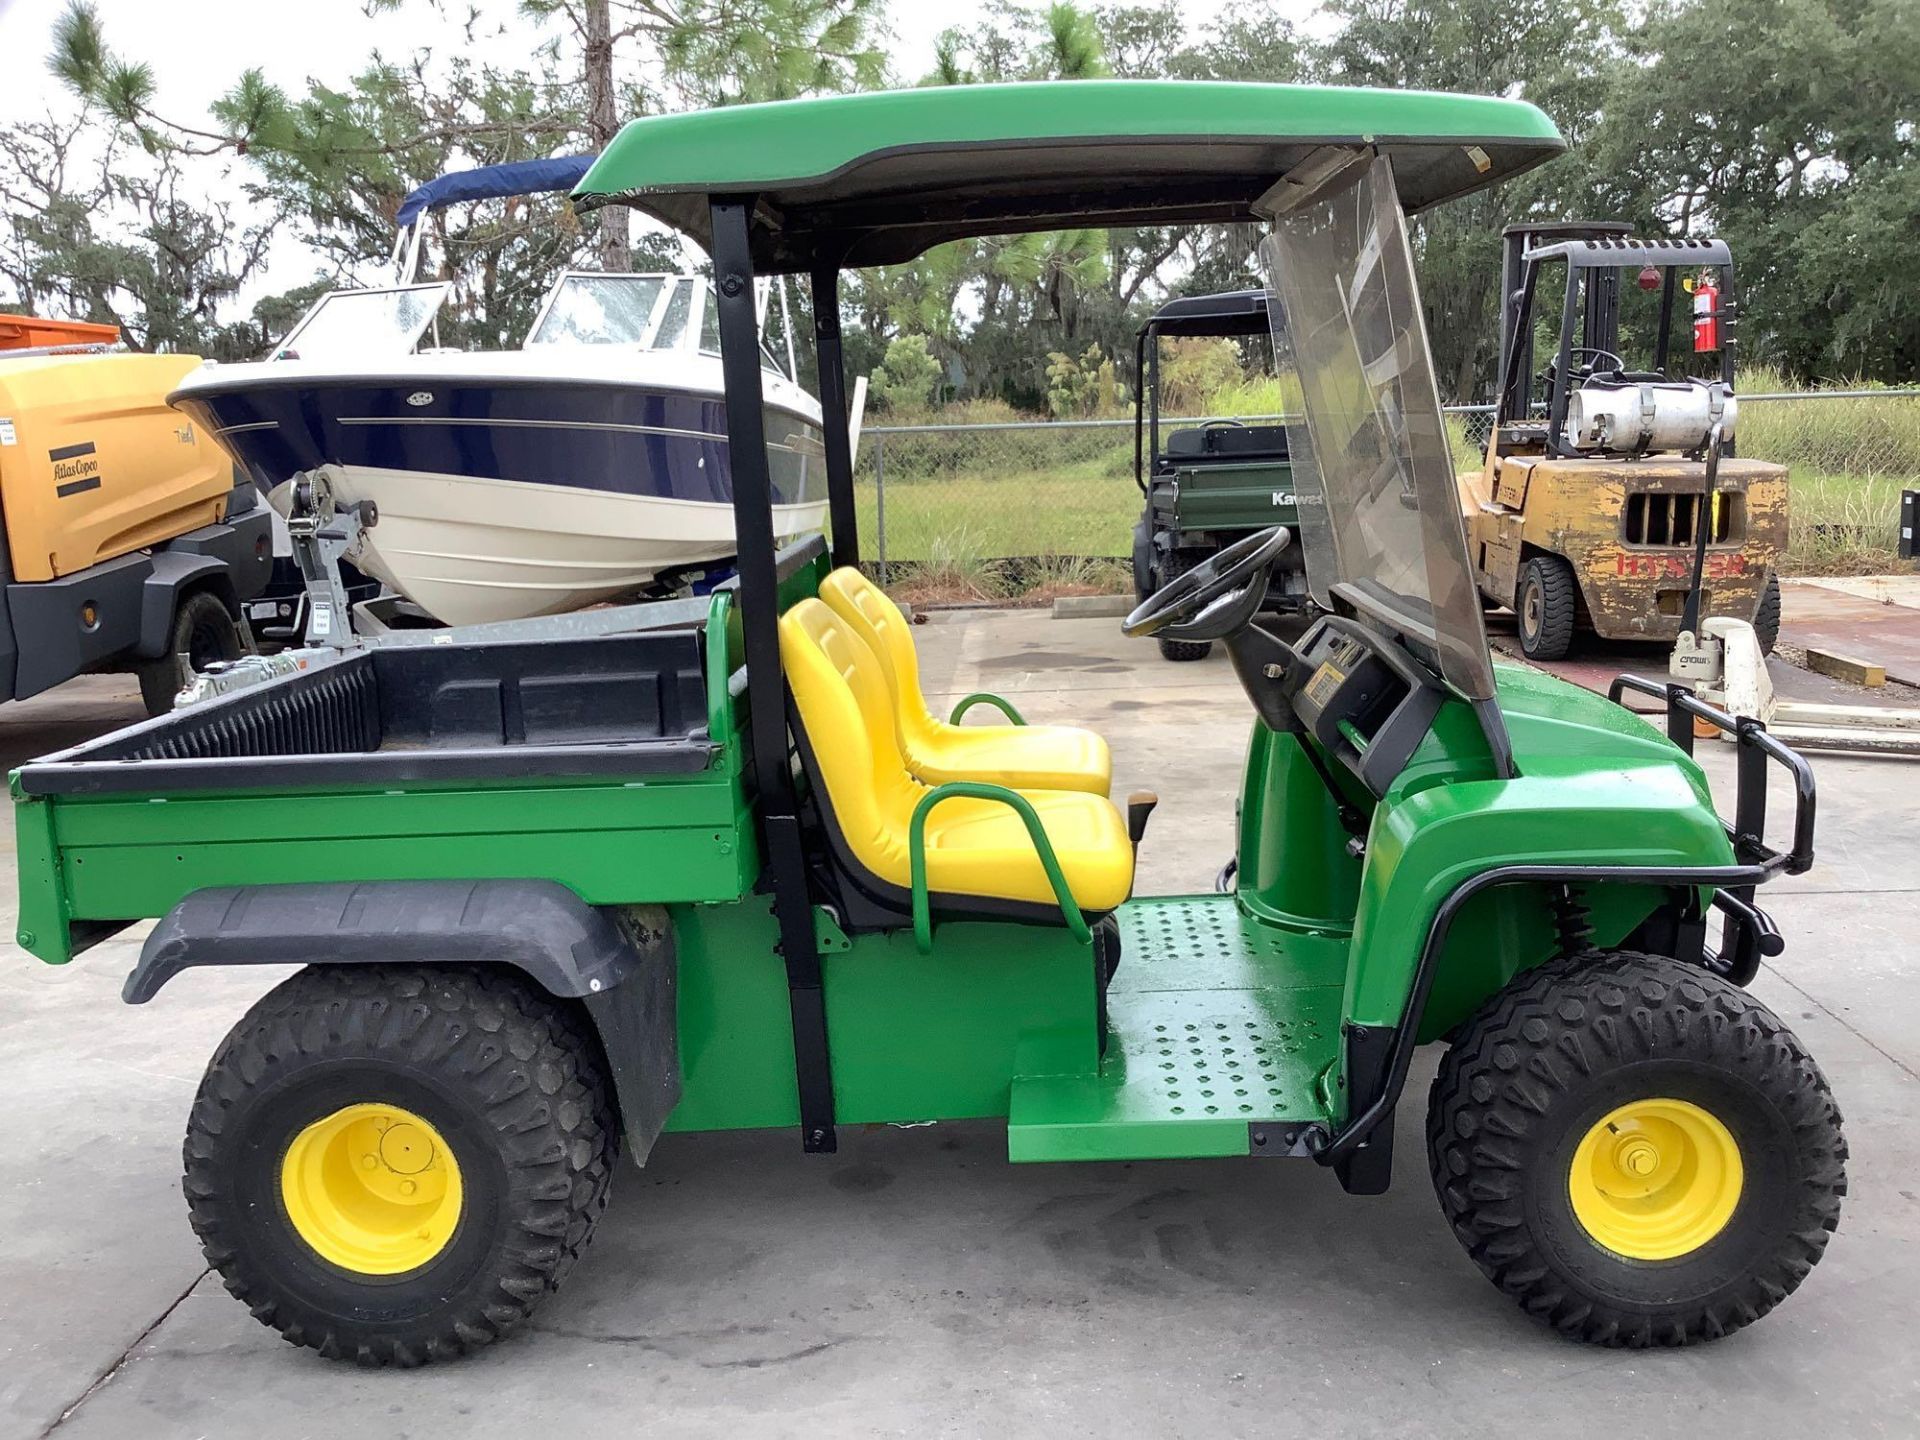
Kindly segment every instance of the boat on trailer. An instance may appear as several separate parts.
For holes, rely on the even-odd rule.
[[[517,351],[461,352],[434,344],[450,282],[331,292],[323,295],[266,360],[198,369],[168,397],[231,453],[280,516],[354,510],[364,523],[350,562],[446,625],[468,625],[559,614],[618,598],[670,591],[733,558],[732,475],[715,298],[710,281],[694,274],[569,272],[558,278]],[[783,542],[821,529],[827,506],[820,406],[800,385],[783,292],[768,290],[761,302],[763,335],[777,316],[782,347],[763,341],[764,419],[777,534]],[[405,275],[417,265],[421,221],[438,204],[575,184],[585,164],[532,178],[520,165],[482,185],[472,172],[432,182],[395,247]]]

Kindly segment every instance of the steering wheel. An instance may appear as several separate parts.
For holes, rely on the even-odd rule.
[[[1247,625],[1265,598],[1270,567],[1292,541],[1292,532],[1285,526],[1268,527],[1235,543],[1178,577],[1141,602],[1122,622],[1123,634],[1136,637],[1166,633],[1170,638],[1194,641],[1221,639]]]
[[[1600,372],[1597,362],[1602,357],[1612,362],[1614,371],[1625,371],[1623,359],[1613,351],[1598,347],[1586,346],[1574,346],[1569,348],[1570,371],[1577,374],[1583,372],[1589,376]],[[1557,357],[1549,357],[1547,364],[1547,372],[1550,377],[1555,373]],[[1584,365],[1578,363],[1582,356],[1590,357]]]

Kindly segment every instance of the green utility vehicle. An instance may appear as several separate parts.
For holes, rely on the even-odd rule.
[[[1673,687],[1622,681],[1665,702],[1666,734],[1607,699],[1490,659],[1467,558],[1407,239],[1406,215],[1552,158],[1563,142],[1537,109],[1504,99],[1254,85],[1077,82],[834,97],[635,120],[600,157],[576,198],[637,205],[708,247],[719,297],[740,579],[689,621],[682,601],[631,634],[410,647],[373,647],[25,766],[16,773],[23,946],[56,964],[140,917],[159,917],[124,990],[142,1004],[189,966],[301,964],[242,1018],[212,1058],[187,1124],[185,1188],[194,1229],[232,1292],[290,1341],[363,1362],[413,1364],[458,1354],[508,1333],[568,1274],[603,1212],[621,1143],[643,1163],[661,1132],[782,1126],[819,1153],[845,1124],[1001,1119],[1015,1162],[1299,1157],[1364,1195],[1389,1184],[1397,1107],[1419,1043],[1446,1040],[1424,1135],[1439,1202],[1474,1262],[1533,1316],[1601,1345],[1677,1344],[1726,1334],[1771,1309],[1805,1278],[1839,1219],[1845,1149],[1827,1083],[1792,1033],[1742,986],[1782,943],[1753,889],[1812,863],[1813,775],[1793,751]],[[1085,730],[938,717],[921,696],[910,629],[860,575],[839,330],[838,274],[985,233],[1165,222],[1261,222],[1288,342],[1276,347],[1305,406],[1291,444],[1307,573],[1326,615],[1292,644],[1260,623],[1273,569],[1296,543],[1280,526],[1243,537],[1143,602],[1129,632],[1226,644],[1251,705],[1234,892],[1134,899],[1133,870],[1153,799],[1110,804],[1107,747]],[[754,279],[794,272],[813,281],[833,541],[774,550]],[[1724,825],[1688,748],[1697,718],[1739,737],[1737,823]],[[1778,763],[1796,788],[1789,848],[1764,843],[1767,774]],[[1400,1279],[1356,1275],[1385,1299]]]
[[[1136,598],[1142,600],[1238,538],[1275,525],[1298,525],[1285,424],[1220,417],[1163,432],[1161,364],[1163,339],[1227,338],[1267,345],[1272,331],[1265,289],[1180,297],[1156,310],[1136,336],[1136,366],[1140,394],[1135,406],[1134,479],[1146,503],[1134,531],[1132,557]],[[1299,612],[1310,604],[1299,546],[1287,549],[1274,564],[1267,608],[1276,612]],[[1176,661],[1205,659],[1212,642],[1180,640],[1161,633],[1156,639],[1163,658]]]

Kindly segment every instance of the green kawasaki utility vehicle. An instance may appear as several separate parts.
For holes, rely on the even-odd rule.
[[[142,1004],[188,966],[301,964],[240,1021],[212,1059],[187,1124],[185,1188],[194,1228],[231,1291],[291,1341],[372,1364],[449,1357],[506,1334],[564,1279],[602,1214],[621,1142],[642,1162],[661,1132],[792,1126],[808,1151],[831,1151],[842,1124],[1002,1118],[1013,1161],[1299,1156],[1363,1195],[1388,1185],[1400,1096],[1418,1043],[1446,1039],[1425,1137],[1439,1202],[1473,1260],[1529,1312],[1569,1335],[1616,1346],[1690,1342],[1739,1329],[1800,1284],[1836,1226],[1844,1184],[1840,1119],[1821,1073],[1783,1024],[1740,987],[1782,941],[1752,900],[1756,884],[1811,864],[1812,774],[1765,731],[1660,685],[1669,731],[1542,674],[1492,665],[1470,576],[1404,217],[1552,157],[1563,143],[1538,110],[1493,98],[1243,85],[1079,82],[836,97],[636,120],[599,158],[578,198],[639,206],[709,247],[719,298],[740,580],[691,621],[670,601],[654,627],[619,635],[367,649],[25,766],[16,775],[23,946],[55,964],[139,917],[160,917],[124,989]],[[1289,532],[1248,535],[1152,595],[1126,622],[1131,633],[1226,643],[1254,711],[1239,807],[1238,893],[1133,899],[1133,867],[1152,801],[1110,804],[1107,746],[1085,730],[940,719],[922,699],[910,630],[859,575],[838,322],[838,273],[992,231],[1199,221],[1262,223],[1289,332],[1278,348],[1307,413],[1291,444],[1307,572],[1327,615],[1291,645],[1256,620]],[[811,276],[826,422],[819,451],[767,457],[755,310],[757,275]],[[833,541],[774,552],[770,471],[825,465]],[[1696,717],[1739,736],[1738,820],[1725,826],[1687,749]],[[1798,791],[1790,849],[1762,841],[1769,764],[1787,769]]]
[[[1248,290],[1177,298],[1157,309],[1135,338],[1140,395],[1135,408],[1134,477],[1145,503],[1133,537],[1132,564],[1136,598],[1143,600],[1240,537],[1275,525],[1298,526],[1285,425],[1218,417],[1170,431],[1162,424],[1161,340],[1199,338],[1255,340],[1264,348],[1272,333],[1267,290]],[[1287,547],[1273,564],[1266,610],[1297,613],[1309,604],[1300,547]],[[1175,661],[1205,659],[1213,642],[1180,640],[1163,633],[1156,637],[1162,656]]]

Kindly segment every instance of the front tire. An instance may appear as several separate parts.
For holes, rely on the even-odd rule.
[[[605,1207],[618,1138],[597,1043],[578,1014],[506,973],[455,967],[343,965],[305,969],[264,996],[229,1034],[208,1066],[191,1114],[185,1145],[185,1189],[194,1230],[230,1292],[289,1342],[371,1366],[411,1366],[459,1355],[511,1333],[566,1278]]]
[[[1579,588],[1573,569],[1564,558],[1554,555],[1535,555],[1523,566],[1514,606],[1523,654],[1530,660],[1550,661],[1564,658],[1569,653],[1574,636]]]
[[[1434,1186],[1453,1231],[1481,1270],[1530,1314],[1572,1338],[1614,1347],[1681,1345],[1726,1335],[1763,1316],[1797,1287],[1824,1252],[1846,1192],[1841,1118],[1823,1076],[1796,1038],[1761,1002],[1715,975],[1667,958],[1618,951],[1569,957],[1521,974],[1466,1023],[1440,1067],[1430,1094],[1428,1140]]]

